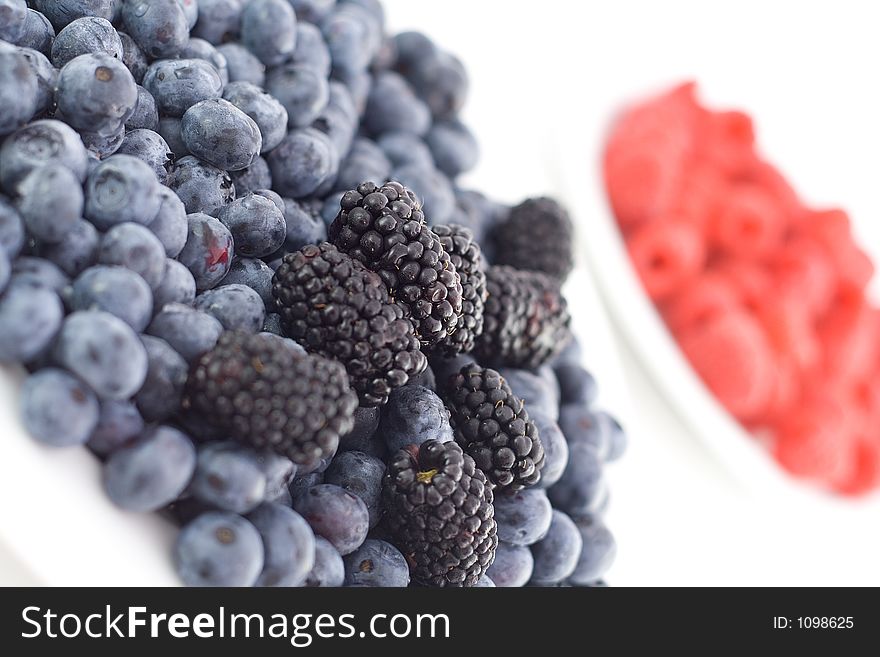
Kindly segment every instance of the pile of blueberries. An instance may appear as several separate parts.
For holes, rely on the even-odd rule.
[[[478,161],[477,141],[458,118],[469,83],[461,63],[418,32],[387,35],[379,0],[0,0],[0,364],[24,364],[30,373],[22,389],[23,422],[34,439],[52,446],[86,445],[103,463],[104,489],[115,504],[135,512],[162,512],[182,526],[175,552],[176,569],[187,585],[404,586],[410,583],[407,560],[377,531],[385,457],[402,446],[452,434],[432,369],[393,393],[385,407],[358,409],[355,429],[342,439],[337,455],[308,472],[278,454],[258,452],[235,442],[205,440],[201,427],[189,425],[179,411],[190,367],[227,330],[282,334],[271,291],[273,273],[284,255],[325,239],[343,192],[365,181],[398,180],[418,194],[431,223],[466,225],[493,258],[486,234],[509,209],[455,182]],[[547,455],[540,485],[495,501],[499,540],[495,561],[481,585],[598,585],[615,555],[615,542],[601,520],[608,498],[602,465],[622,455],[626,436],[612,416],[595,409],[596,384],[581,364],[580,347],[574,342],[552,363],[535,372],[510,369],[501,372],[537,422]]]

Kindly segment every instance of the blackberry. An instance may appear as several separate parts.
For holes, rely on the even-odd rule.
[[[484,474],[455,442],[443,443],[430,440],[418,447],[412,446],[398,451],[389,463],[383,486],[386,528],[392,541],[408,560],[412,580],[421,585],[437,587],[450,586],[474,586],[494,560],[497,539],[492,490]]]
[[[519,269],[542,272],[560,281],[564,281],[573,267],[573,225],[567,211],[553,199],[542,197],[527,200],[512,209],[507,218],[496,227],[491,234],[496,253],[495,264],[509,265]]]
[[[457,329],[462,310],[462,286],[460,277],[437,235],[427,225],[419,202],[412,192],[398,182],[389,182],[380,187],[369,181],[343,194],[340,203],[341,209],[329,230],[330,239],[337,247],[379,274],[392,296],[406,305],[415,322],[418,336],[424,345],[433,346],[444,340]]]
[[[514,395],[504,378],[496,371],[472,363],[465,366],[448,380],[445,399],[455,440],[474,460],[477,466],[499,490],[513,492],[538,482],[545,459],[544,449],[535,423],[530,420],[523,401]]]
[[[458,327],[440,345],[440,349],[448,355],[470,352],[473,348],[477,337],[483,332],[483,310],[487,295],[486,282],[481,249],[469,229],[456,225],[450,226],[436,226],[432,229],[440,239],[441,246],[449,254],[451,262],[460,276],[462,287],[462,312]]]
[[[474,354],[478,361],[490,365],[536,369],[556,356],[571,338],[569,313],[557,281],[543,273],[518,270],[508,266],[497,265],[488,268],[486,273],[488,294],[484,309],[483,331],[476,341]]]
[[[273,293],[286,333],[309,350],[341,361],[346,367],[363,406],[376,406],[384,404],[393,389],[406,384],[411,376],[421,373],[428,366],[412,321],[407,317],[404,307],[390,300],[388,293],[379,276],[329,243],[309,245],[284,257],[273,278]]]
[[[268,334],[251,335],[238,332],[224,332],[215,347],[200,358],[189,374],[183,406],[200,421],[228,433],[231,437],[258,449],[268,448],[304,466],[312,465],[337,451],[339,437],[352,429],[357,400],[342,365],[320,356],[305,354],[288,346],[284,340]]]

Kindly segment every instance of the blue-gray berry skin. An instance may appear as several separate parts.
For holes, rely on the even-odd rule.
[[[227,274],[233,260],[233,238],[228,228],[217,219],[202,213],[188,214],[188,235],[186,245],[177,258],[189,268],[196,282],[197,290],[202,291],[215,287]]]
[[[569,447],[564,435],[556,422],[539,412],[534,413],[530,412],[530,418],[535,422],[544,450],[544,465],[541,471],[541,477],[536,487],[546,490],[559,481],[567,465],[569,456]]]
[[[252,83],[241,81],[227,84],[223,92],[223,98],[230,102],[250,117],[258,125],[262,138],[262,147],[261,152],[265,153],[276,147],[285,138],[288,121],[287,111],[277,99]]]
[[[98,422],[87,442],[88,448],[101,457],[108,455],[123,445],[135,439],[144,429],[144,421],[133,402],[126,400],[106,400],[101,402]]]
[[[123,47],[119,35],[108,20],[98,17],[90,16],[73,20],[57,34],[51,49],[51,61],[56,68],[60,68],[79,55],[91,53],[104,53],[121,60],[123,53]]]
[[[334,71],[334,77],[346,87],[352,99],[353,104],[360,117],[365,112],[373,81],[373,75],[368,71],[360,71],[349,73],[338,71]]]
[[[395,168],[401,167],[408,164],[415,164],[423,168],[433,168],[435,164],[430,150],[421,138],[411,133],[398,131],[391,131],[385,133],[378,138],[377,143]]]
[[[153,299],[150,287],[140,275],[122,266],[97,265],[87,269],[74,280],[68,303],[73,310],[101,310],[110,313],[123,320],[137,332],[143,331],[151,320],[153,309]]]
[[[276,503],[268,502],[259,506],[247,516],[259,532],[264,546],[265,556],[263,569],[256,583],[257,586],[270,587],[289,587],[302,585],[315,563],[316,542],[314,533],[306,521],[292,509]]]
[[[141,49],[131,36],[124,32],[118,32],[119,37],[122,45],[122,60],[131,73],[137,84],[141,84],[149,64],[148,59]]]
[[[116,150],[116,155],[128,155],[138,158],[151,168],[159,182],[163,183],[166,181],[172,154],[168,145],[159,134],[150,129],[134,129],[127,132],[121,146]]]
[[[271,307],[274,302],[272,291],[272,280],[274,273],[264,261],[257,258],[243,258],[239,257],[234,260],[229,272],[220,283],[221,288],[230,285],[244,285],[255,291],[258,295],[267,309]]]
[[[359,451],[346,451],[335,456],[325,472],[324,482],[330,484],[334,484],[360,497],[366,505],[369,513],[370,527],[375,527],[381,519],[382,510],[381,503],[382,480],[386,469],[383,461],[376,457]]]
[[[181,355],[191,364],[202,355],[213,348],[223,331],[222,324],[212,316],[204,312],[196,310],[187,305],[172,303],[166,305],[154,318],[147,330],[148,334],[164,339]]]
[[[220,97],[223,84],[218,72],[210,63],[200,59],[184,59],[176,60],[162,59],[152,63],[144,76],[143,85],[153,96],[161,113],[180,118],[191,107],[201,101]]]
[[[0,0],[0,39],[12,43],[17,43],[25,32],[28,15],[28,8],[25,0]]]
[[[234,284],[230,285],[222,285],[214,289],[205,291],[196,297],[194,304],[195,308],[206,312],[217,318],[227,331],[240,331],[248,333],[256,333],[261,331],[265,317],[265,307],[258,293],[246,285]]]
[[[0,41],[0,136],[6,135],[13,132],[32,118],[37,110],[39,87],[38,79],[24,54],[18,49]]]
[[[58,363],[81,378],[103,399],[126,399],[134,395],[141,387],[146,377],[148,364],[146,351],[136,333],[120,319],[104,311],[78,311],[71,314],[64,320],[54,347],[54,357]]]
[[[152,167],[140,158],[127,154],[118,154],[100,162],[90,174],[86,183],[85,217],[91,221],[99,228],[105,230],[126,222],[133,222],[139,224],[149,224],[155,217],[159,210],[162,200],[159,183]]]
[[[11,283],[21,284],[27,286],[44,288],[61,295],[70,283],[70,278],[54,263],[44,258],[27,256],[21,256],[13,261]]]
[[[408,445],[414,444],[419,445],[430,439],[445,442],[452,440],[453,434],[449,421],[449,413],[439,396],[435,392],[420,386],[408,385],[395,389],[391,394],[388,402],[384,407],[378,433],[385,442],[390,452],[394,453]]]
[[[241,14],[244,4],[244,0],[199,0],[198,4],[197,21],[191,32],[191,36],[203,39],[217,46],[234,39],[238,34],[240,23]]]
[[[297,18],[302,21],[307,21],[313,24],[319,24],[321,20],[329,14],[336,4],[337,0],[289,0],[290,4],[294,8]]]
[[[11,264],[8,256],[4,250],[0,249],[0,294],[5,290],[11,276]]]
[[[435,392],[437,391],[437,383],[436,376],[430,364],[424,371],[417,375],[410,378],[409,384],[426,388]]]
[[[478,588],[495,588],[496,586],[493,580],[485,573],[484,573],[473,587]]]
[[[330,52],[320,30],[315,24],[300,20],[297,24],[296,46],[288,61],[299,65],[309,67],[325,77],[329,77],[331,68]]]
[[[574,522],[565,514],[557,510],[553,510],[550,526],[546,534],[542,539],[531,546],[532,553],[534,560],[531,582],[540,585],[549,585],[562,581],[571,575],[574,571],[579,559],[583,543],[582,536]]]
[[[123,266],[141,275],[151,289],[156,289],[160,284],[164,275],[166,255],[162,244],[149,229],[139,224],[128,222],[113,226],[104,236],[99,249],[98,260],[99,264]]]
[[[455,211],[456,206],[454,190],[450,181],[443,173],[438,170],[414,164],[408,164],[394,170],[391,176],[392,180],[397,180],[413,191],[422,202],[423,208],[428,221],[433,225],[447,223]]]
[[[547,417],[556,420],[558,416],[558,402],[554,391],[544,379],[536,374],[527,370],[511,368],[500,368],[499,372],[507,382],[516,396],[524,401],[530,414],[534,412],[542,414]]]
[[[196,288],[195,281],[190,271],[179,261],[168,258],[166,262],[165,271],[162,281],[154,293],[154,309],[160,309],[170,303],[176,303],[188,305],[192,304],[196,295]]]
[[[25,428],[32,437],[42,443],[57,447],[80,445],[85,443],[97,425],[99,416],[99,404],[91,390],[79,380],[62,370],[53,368],[45,368],[29,376],[23,384],[21,396],[22,417]]]
[[[272,174],[275,189],[279,194],[297,199],[309,196],[328,180],[334,180],[338,172],[339,156],[334,147],[325,134],[313,129],[292,130],[278,147],[268,154],[267,158]]]
[[[499,540],[493,564],[487,569],[486,573],[492,580],[496,587],[524,587],[531,577],[534,562],[532,554],[528,547],[511,545]]]
[[[193,156],[188,155],[175,162],[170,171],[166,184],[178,194],[189,214],[196,213],[217,214],[221,208],[234,200],[236,195],[234,185],[228,173]]]
[[[141,129],[147,129],[153,131],[157,130],[159,123],[159,115],[155,100],[149,92],[143,86],[138,85],[137,89],[138,93],[138,99],[134,110],[125,123],[125,128],[130,131]]]
[[[615,461],[622,457],[626,451],[628,446],[628,437],[625,431],[616,418],[601,410],[597,415],[606,417],[610,426],[610,444],[608,453],[605,458],[607,462]]]
[[[545,491],[531,488],[522,490],[512,494],[506,493],[499,494],[495,498],[495,517],[498,524],[498,535],[500,540],[513,545],[528,546],[541,539],[546,533],[550,525],[552,516],[552,508]]]
[[[264,561],[264,550],[260,534],[250,522],[234,513],[212,511],[203,514],[182,528],[178,536],[174,552],[175,567],[182,581],[188,586],[211,587],[248,587],[254,585],[262,570]]]
[[[397,73],[386,71],[376,76],[368,100],[364,120],[365,127],[373,134],[378,135],[390,130],[397,130],[423,136],[431,126],[431,114],[427,106],[416,96],[405,79]]]
[[[55,95],[56,115],[78,130],[91,132],[106,137],[117,133],[134,110],[138,100],[137,86],[130,72],[120,60],[106,54],[82,54],[64,66],[59,73]]]
[[[218,218],[230,231],[233,237],[237,253],[243,256],[256,257],[268,256],[281,247],[285,240],[287,228],[284,215],[272,201],[265,197],[254,194],[249,194],[222,208]]]
[[[598,396],[599,389],[596,381],[592,374],[576,362],[558,362],[554,369],[561,392],[561,403],[566,404],[575,404],[584,406],[588,408],[594,404]]]
[[[53,290],[39,286],[17,283],[14,269],[12,279],[0,299],[0,363],[18,363],[30,361],[47,348],[61,326],[63,315],[63,309],[59,297]]]
[[[386,541],[375,539],[367,539],[357,550],[343,558],[345,569],[344,586],[371,587],[392,587],[403,588],[408,586],[410,581],[409,566],[406,559],[398,549]]]
[[[339,154],[347,153],[354,137],[358,132],[360,115],[353,98],[346,86],[334,80],[329,83],[329,99],[326,106],[314,123],[312,127],[326,134]]]
[[[246,452],[229,443],[206,443],[199,448],[196,468],[189,490],[196,498],[213,507],[223,510],[242,514],[251,511],[264,501],[266,494],[266,478],[254,459]]]
[[[318,535],[315,539],[315,563],[302,585],[306,587],[342,587],[345,577],[345,565],[341,556],[331,543]]]
[[[285,247],[291,251],[296,251],[308,244],[317,244],[327,239],[327,227],[322,218],[311,208],[295,199],[283,198],[284,208],[284,215],[287,229],[285,243]]]
[[[37,79],[37,93],[35,102],[34,115],[38,115],[48,112],[52,107],[58,75],[58,71],[43,53],[31,48],[19,47],[19,51],[26,59]]]
[[[190,38],[188,42],[180,54],[180,58],[187,59],[201,59],[210,63],[217,71],[224,86],[229,82],[227,62],[225,56],[217,50],[215,46],[203,39],[197,38]]]
[[[181,137],[180,132],[181,119],[179,117],[161,116],[155,131],[160,134],[169,146],[176,159],[180,159],[189,154],[188,150]]]
[[[196,103],[187,110],[181,121],[181,137],[191,154],[223,170],[236,171],[248,167],[259,154],[262,147],[262,137],[258,126],[250,117],[228,101],[221,98],[213,98]]]
[[[17,208],[30,233],[39,239],[49,243],[60,242],[74,228],[83,211],[83,193],[81,185],[75,174],[61,163],[48,163],[31,171],[18,185],[19,196]]]
[[[316,534],[325,537],[344,556],[355,550],[365,541],[369,527],[369,515],[367,507],[358,496],[332,484],[320,484],[310,488],[298,496],[294,496],[294,509],[304,517]]]
[[[248,454],[256,463],[266,478],[266,498],[268,502],[281,497],[289,497],[289,486],[297,472],[297,465],[288,458],[270,450],[256,451],[238,445],[238,449]]]
[[[159,422],[167,420],[179,412],[189,368],[188,364],[165,340],[144,334],[141,338],[148,357],[148,371],[143,385],[135,396],[135,401],[142,416],[147,422]]]
[[[267,333],[281,337],[283,337],[284,333],[280,314],[276,313],[267,313],[262,330],[262,332]]]
[[[605,480],[602,473],[602,459],[596,447],[588,441],[569,442],[569,458],[567,466],[560,480],[548,490],[548,494],[554,506],[576,518],[594,513],[602,505],[606,489]]]
[[[289,490],[295,506],[296,500],[313,487],[323,483],[324,476],[323,472],[311,472],[304,474],[298,472],[290,484]]]
[[[28,9],[24,30],[15,43],[21,47],[31,48],[38,51],[47,56],[50,54],[52,42],[55,36],[55,31],[50,21],[41,13],[32,9]]]
[[[240,33],[242,43],[258,57],[266,66],[273,66],[282,63],[293,53],[296,43],[296,17],[293,9],[287,0],[252,0],[245,5],[241,15]]]
[[[180,53],[189,38],[189,24],[183,9],[177,0],[124,0],[121,16],[126,32],[135,40],[146,55],[153,59],[174,57]]]
[[[258,86],[262,87],[265,81],[266,67],[253,53],[239,43],[224,43],[216,48],[226,58],[229,83],[240,81],[249,82]]]
[[[603,461],[607,458],[611,445],[611,436],[613,429],[611,417],[607,413],[593,412],[583,405],[565,404],[560,409],[559,425],[569,444],[580,442],[588,443],[594,447],[599,457]]]
[[[197,0],[176,0],[183,10],[187,20],[188,29],[191,30],[195,25],[198,19],[199,8]]]
[[[81,131],[80,136],[88,152],[98,160],[104,159],[114,154],[121,144],[125,135],[125,129],[124,125],[120,125],[114,132],[105,133]]]
[[[321,27],[329,48],[334,69],[349,73],[365,71],[380,45],[381,33],[379,24],[361,8],[347,3],[338,3],[336,7],[322,22]]]
[[[105,490],[112,501],[118,506],[126,510],[142,512],[158,510],[178,498],[191,479],[195,469],[196,457],[195,448],[190,438],[175,428],[161,425],[147,429],[133,442],[115,450],[104,465],[103,478]]]
[[[425,136],[425,141],[431,149],[437,167],[449,177],[454,178],[474,168],[479,160],[479,148],[476,139],[471,131],[457,119],[435,122]]]
[[[57,31],[61,30],[72,21],[87,16],[97,16],[110,21],[114,19],[118,10],[119,0],[32,0],[31,4],[48,18]]]
[[[327,78],[320,72],[307,66],[290,63],[275,67],[269,70],[266,77],[266,90],[277,99],[286,110],[288,117],[289,128],[303,128],[312,124],[321,114],[329,100],[329,89]]]
[[[229,174],[235,187],[236,195],[239,198],[258,191],[258,190],[271,188],[272,184],[271,172],[268,164],[263,157],[257,156],[249,166],[238,171],[231,171]]]
[[[0,195],[0,250],[4,251],[10,260],[18,256],[24,244],[25,236],[25,232],[24,223],[18,212],[10,202]],[[0,155],[0,163],[2,163],[2,155]]]
[[[575,521],[583,542],[577,565],[568,580],[573,584],[579,586],[591,585],[604,576],[613,563],[616,556],[617,549],[614,537],[601,520],[590,518]]]
[[[392,165],[382,150],[375,142],[365,138],[359,138],[354,141],[351,149],[346,157],[342,162],[337,179],[334,185],[335,189],[345,190],[354,189],[364,181],[388,180],[392,169]]]
[[[176,194],[169,188],[162,186],[159,191],[160,203],[158,212],[150,223],[149,228],[162,244],[168,257],[175,259],[185,245],[188,232],[188,225],[185,206]]]

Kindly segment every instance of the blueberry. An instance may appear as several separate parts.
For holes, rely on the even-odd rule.
[[[230,83],[241,81],[248,82],[263,87],[265,80],[265,66],[257,57],[241,44],[235,43],[224,43],[216,48],[224,56],[227,62],[228,76]]]
[[[74,280],[68,303],[73,310],[101,310],[110,313],[123,320],[137,332],[143,331],[151,320],[153,309],[153,297],[149,286],[140,275],[122,266],[112,266],[98,265],[87,269]]]
[[[409,164],[401,167],[392,172],[392,179],[397,180],[414,192],[421,199],[426,216],[432,224],[442,224],[447,222],[454,212],[455,208],[455,198],[452,186],[447,177],[440,171],[413,164]]]
[[[13,262],[11,283],[20,284],[33,287],[39,287],[48,289],[59,295],[63,294],[70,283],[69,277],[54,263],[44,258],[21,256]]]
[[[47,58],[44,54],[35,49],[20,47],[19,52],[24,56],[35,75],[37,80],[37,92],[34,111],[35,115],[50,111],[52,107],[58,76],[58,71]]]
[[[286,110],[289,128],[303,128],[308,126],[319,117],[329,100],[329,87],[325,76],[311,67],[292,63],[270,69],[266,77],[266,91],[276,98]]]
[[[380,46],[381,33],[379,24],[364,9],[348,4],[339,4],[322,22],[321,27],[330,52],[334,69],[347,72],[358,72],[366,69]]]
[[[544,379],[529,371],[511,368],[501,368],[499,371],[509,385],[514,394],[525,402],[528,411],[542,414],[554,420],[558,417],[558,404],[553,390]]]
[[[158,110],[152,94],[139,84],[137,88],[138,95],[138,99],[134,110],[125,123],[126,130],[148,129],[153,131],[157,130],[159,123],[159,119]]]
[[[561,403],[566,404],[582,405],[588,407],[595,403],[598,393],[598,385],[593,375],[577,363],[561,362],[555,368],[561,392]]]
[[[240,23],[241,12],[244,5],[243,0],[199,0],[197,4],[198,12],[198,19],[191,32],[192,36],[203,39],[215,45],[219,45],[228,41],[237,36]]]
[[[194,307],[208,313],[217,318],[226,330],[232,330],[250,333],[256,333],[261,330],[265,317],[265,307],[259,295],[250,287],[238,284],[223,285],[214,289],[205,291],[196,297]]]
[[[28,15],[28,8],[25,0],[0,0],[0,39],[12,43],[17,43],[20,38],[25,34]]]
[[[539,489],[525,489],[512,494],[508,493],[500,494],[495,497],[495,516],[498,526],[498,536],[500,540],[512,545],[527,546],[533,544],[544,536],[549,528],[552,516],[552,508],[545,492]]]
[[[181,136],[190,153],[211,164],[228,171],[237,171],[250,166],[261,150],[262,140],[259,128],[251,118],[231,103],[221,98],[212,98],[197,103],[187,110],[181,121]]]
[[[240,30],[242,43],[267,66],[281,65],[293,52],[296,44],[296,17],[293,9],[287,0],[251,0],[242,10]]]
[[[24,54],[19,50],[0,41],[0,136],[11,133],[30,120],[34,115],[38,107],[39,82],[37,77]]]
[[[257,156],[249,166],[238,171],[228,172],[234,185],[237,197],[242,197],[261,189],[269,189],[272,185],[271,171],[268,164],[263,157]]]
[[[227,227],[217,219],[203,213],[188,214],[188,236],[186,245],[177,258],[187,266],[195,279],[197,288],[200,291],[212,288],[220,282],[228,272],[233,258],[233,238]]]
[[[120,14],[126,30],[147,56],[154,59],[174,57],[180,53],[189,38],[189,24],[183,8],[177,0],[125,0]]]
[[[97,425],[99,417],[99,404],[91,390],[76,378],[59,369],[47,368],[30,375],[23,384],[21,401],[24,426],[31,436],[42,443],[58,447],[84,444]]]
[[[353,139],[359,128],[359,113],[351,93],[346,86],[336,81],[330,81],[329,86],[329,99],[327,105],[313,124],[314,128],[327,135],[331,142],[335,146],[338,153],[347,153],[351,145]]]
[[[286,235],[286,222],[283,214],[270,199],[258,195],[250,194],[236,200],[222,209],[219,214],[219,219],[230,231],[234,240],[236,252],[244,256],[257,257],[267,256],[274,252],[284,243]]]
[[[482,193],[472,190],[457,189],[455,193],[458,211],[456,218],[458,223],[470,229],[477,240],[483,247],[484,262],[489,262],[491,254],[491,244],[486,238],[487,234],[500,220],[505,215],[507,210],[502,206],[488,199]]]
[[[115,135],[134,110],[138,99],[137,86],[130,72],[121,61],[108,54],[82,54],[64,66],[59,73],[55,95],[56,115],[78,130],[85,131],[104,137]]]
[[[408,78],[419,96],[427,104],[435,118],[440,119],[454,118],[465,102],[469,87],[469,82],[463,65],[456,57],[450,54],[437,51],[432,57],[428,57],[410,71]]]
[[[195,157],[188,155],[175,162],[170,171],[166,184],[175,191],[183,202],[188,213],[217,213],[221,207],[231,202],[235,197],[235,188],[229,175],[224,171],[201,161]]]
[[[84,380],[102,399],[122,399],[131,397],[140,389],[147,375],[147,353],[134,331],[120,319],[108,313],[100,311],[79,311],[71,314],[64,321],[54,348],[54,355],[58,363]]]
[[[139,46],[129,34],[122,32],[117,32],[122,46],[122,60],[132,75],[137,84],[141,84],[149,64],[148,59]]]
[[[240,516],[224,512],[206,512],[182,528],[178,537],[174,553],[176,569],[182,581],[188,586],[251,586],[257,581],[264,564],[264,550],[260,534],[252,524]]]
[[[164,276],[166,258],[164,248],[159,240],[148,228],[136,223],[126,222],[114,226],[104,235],[99,249],[98,260],[99,264],[123,266],[141,275],[152,290],[158,288]]]
[[[297,22],[296,35],[296,46],[293,53],[289,59],[290,62],[311,68],[324,77],[329,77],[331,68],[330,52],[319,28],[311,22]]]
[[[129,155],[140,159],[152,169],[158,181],[164,183],[167,177],[172,154],[168,145],[159,134],[149,129],[134,129],[127,132],[123,141],[116,153],[118,155]]]
[[[182,139],[180,132],[181,119],[179,117],[161,116],[155,131],[161,135],[168,145],[176,160],[180,159],[189,154],[188,150]]]
[[[530,413],[531,419],[535,422],[544,450],[545,457],[540,479],[536,486],[542,489],[548,489],[559,481],[566,467],[569,456],[568,444],[557,423],[541,413]]]
[[[148,224],[156,217],[163,199],[159,193],[161,187],[151,166],[136,156],[119,153],[98,164],[88,177],[85,188],[86,194],[85,217],[94,223],[100,230],[115,227],[125,222],[134,222],[138,224]]]
[[[605,490],[605,481],[602,474],[601,458],[595,446],[587,441],[569,442],[569,461],[562,478],[547,492],[554,506],[576,518],[594,513],[602,503]]]
[[[49,288],[24,284],[16,281],[15,269],[13,269],[13,277],[6,290],[0,298],[0,363],[16,363],[27,362],[39,355],[50,343],[60,328],[63,317],[63,310],[61,302],[57,294]]]
[[[348,154],[341,164],[338,176],[335,183],[335,188],[343,190],[353,189],[365,181],[383,181],[388,180],[391,172],[392,166],[382,150],[371,140],[364,138],[358,138],[354,142]]]
[[[256,123],[262,136],[262,152],[268,152],[277,146],[284,138],[288,121],[287,110],[277,99],[250,82],[240,81],[226,85],[223,92],[223,98],[230,102],[247,115]]]
[[[199,448],[196,467],[190,487],[190,492],[198,499],[215,508],[242,514],[251,511],[264,501],[266,494],[266,477],[250,454],[229,443],[209,443]]]
[[[162,186],[159,191],[160,204],[158,212],[150,223],[149,228],[162,244],[166,254],[170,258],[176,258],[184,247],[186,242],[188,231],[188,223],[184,204],[174,192],[166,187]]]
[[[334,78],[343,84],[348,91],[358,115],[362,116],[366,108],[373,82],[373,77],[371,73],[367,71],[346,72],[337,70],[334,70]]]
[[[261,535],[265,551],[264,567],[255,585],[266,587],[286,587],[302,585],[315,564],[316,543],[315,536],[309,525],[298,513],[287,507],[274,503],[263,503],[247,516]]]
[[[406,559],[396,547],[384,541],[375,539],[367,539],[357,550],[344,557],[345,573],[344,586],[379,587],[393,587],[404,588],[408,586],[410,581],[409,566]]]
[[[572,444],[578,442],[588,443],[594,447],[600,459],[604,461],[607,457],[611,446],[612,420],[607,413],[593,412],[581,405],[565,404],[560,410],[559,425],[568,442]]]
[[[0,195],[0,250],[3,250],[10,259],[15,258],[20,252],[24,244],[25,238],[25,231],[24,224],[19,214],[15,208]]]
[[[342,587],[345,577],[345,566],[342,557],[332,544],[322,537],[318,536],[315,539],[315,558],[314,565],[307,576],[303,586],[310,587]]]
[[[248,453],[266,477],[266,497],[268,501],[284,495],[289,495],[289,487],[297,471],[297,466],[289,459],[272,451],[255,452],[245,448],[239,448]]]
[[[87,16],[97,16],[112,22],[114,18],[119,4],[118,0],[32,0],[31,4],[51,21],[56,30],[61,30],[72,21]]]
[[[511,545],[499,540],[494,561],[486,573],[497,587],[524,587],[531,577],[534,562],[531,551],[526,547]]]
[[[547,585],[562,581],[571,575],[577,565],[583,543],[582,536],[574,522],[565,514],[557,510],[553,510],[551,523],[546,535],[539,541],[531,546],[534,563],[531,581],[536,584]]]
[[[123,47],[119,36],[109,21],[99,17],[90,16],[73,20],[57,34],[51,49],[51,57],[52,63],[56,68],[60,68],[79,55],[91,53],[104,53],[121,60],[123,56]]]
[[[210,315],[181,304],[172,303],[166,305],[154,318],[147,330],[147,333],[166,340],[187,362],[192,363],[202,355],[213,348],[223,331],[222,324]]]
[[[616,556],[616,543],[613,536],[607,528],[601,521],[594,519],[585,519],[576,522],[583,544],[577,564],[569,579],[571,583],[580,586],[584,586],[592,584],[603,577],[612,564]]]
[[[421,444],[428,440],[437,440],[443,443],[452,440],[453,434],[449,422],[449,414],[441,399],[432,390],[418,386],[408,385],[393,390],[383,411],[379,434],[389,448],[390,452],[394,453],[410,444]]]
[[[478,588],[492,588],[496,587],[496,586],[492,579],[485,573],[484,573],[473,587]]]
[[[11,264],[7,255],[6,252],[0,249],[0,294],[4,291],[8,283],[11,276]]]
[[[47,163],[31,171],[20,183],[18,189],[20,195],[18,201],[17,208],[30,233],[49,244],[61,241],[75,226],[82,215],[83,207],[83,194],[81,185],[75,174],[61,163]]]
[[[159,309],[170,303],[192,305],[196,295],[196,287],[194,278],[188,269],[177,260],[167,259],[164,276],[161,283],[154,293],[154,308]]]
[[[418,99],[405,79],[397,73],[386,71],[376,77],[369,95],[364,120],[364,125],[368,131],[375,135],[391,130],[407,132],[417,135],[425,135],[431,124],[431,115],[427,106]]]
[[[311,472],[304,474],[298,472],[294,479],[290,482],[289,490],[295,506],[297,499],[313,487],[323,483],[324,477],[323,472]]]
[[[479,158],[479,148],[473,133],[462,123],[456,119],[440,121],[434,123],[425,137],[425,141],[430,148],[438,168],[450,177],[454,178],[474,168]]]
[[[321,19],[327,16],[336,4],[336,0],[288,0],[295,11],[297,18],[315,24],[319,23]],[[302,25],[302,23],[298,23],[298,27]]]
[[[304,204],[289,198],[284,198],[284,215],[286,223],[286,234],[285,247],[292,251],[298,250],[308,244],[317,244],[327,239],[327,227],[321,217],[317,215]]]
[[[373,456],[359,451],[348,451],[339,454],[333,459],[325,472],[324,481],[329,484],[334,484],[360,497],[366,505],[369,513],[370,528],[375,527],[381,518],[381,502],[382,482],[385,471],[385,465],[383,461]]]
[[[105,456],[137,437],[144,430],[144,421],[134,403],[126,400],[105,400],[100,405],[100,412],[98,422],[87,442],[87,446],[98,455]]]
[[[265,307],[269,308],[274,301],[272,294],[272,284],[273,272],[264,261],[254,258],[235,258],[229,272],[220,283],[221,287],[232,285],[242,285],[247,286],[258,294]]]
[[[262,332],[272,334],[283,338],[284,332],[282,326],[282,322],[280,314],[276,313],[267,313],[267,315],[262,328]]]
[[[381,458],[385,455],[385,447],[384,442],[375,437],[379,426],[381,414],[379,407],[359,407],[355,410],[354,419],[354,427],[349,433],[341,437],[339,447],[340,452],[353,451],[363,452]],[[336,458],[342,458],[341,454]]]
[[[178,412],[180,408],[189,368],[187,363],[165,340],[144,334],[141,338],[148,357],[148,371],[143,385],[135,397],[136,404],[144,419],[149,422],[165,421]]]
[[[188,29],[191,30],[195,25],[198,19],[199,9],[199,3],[195,0],[177,0],[178,3],[182,8],[186,17]]]
[[[608,454],[606,456],[606,461],[610,462],[620,459],[626,451],[628,444],[628,436],[616,418],[600,411],[599,415],[607,415],[610,426],[610,445]]]
[[[84,145],[91,156],[98,160],[104,159],[114,154],[121,144],[125,136],[125,129],[124,125],[120,125],[115,131],[107,133],[81,131],[80,136]]]
[[[338,173],[339,158],[335,148],[325,134],[313,129],[292,130],[277,148],[270,152],[267,158],[272,174],[275,190],[284,197],[301,198],[309,196],[328,180],[333,181]]]
[[[308,522],[316,534],[325,537],[344,556],[356,550],[365,540],[369,526],[369,515],[367,507],[359,497],[335,485],[329,484],[320,484],[310,488],[298,497],[294,495],[294,507]]]
[[[219,97],[222,91],[223,83],[216,69],[209,63],[200,59],[184,59],[176,60],[162,59],[152,63],[144,76],[143,86],[153,95],[160,113],[181,118],[190,107],[201,101]]]
[[[38,51],[45,55],[49,55],[51,50],[51,46],[55,36],[55,31],[50,21],[41,13],[32,9],[28,9],[23,31],[15,42],[19,46],[33,49]]]

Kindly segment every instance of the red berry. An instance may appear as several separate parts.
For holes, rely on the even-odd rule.
[[[678,222],[671,223],[663,221],[647,224],[634,232],[628,244],[630,257],[650,297],[656,301],[666,298],[697,275],[702,268],[705,257],[704,245],[697,230],[692,226]]]
[[[786,218],[782,209],[771,196],[760,188],[752,185],[735,184],[730,186],[726,191],[717,214],[710,226],[710,239],[712,246],[720,252],[746,258],[756,258],[767,254],[777,247],[785,230]]]
[[[672,331],[677,334],[695,326],[701,325],[714,318],[737,309],[739,301],[737,291],[725,278],[710,272],[692,281],[667,303],[664,315],[666,322]]]

